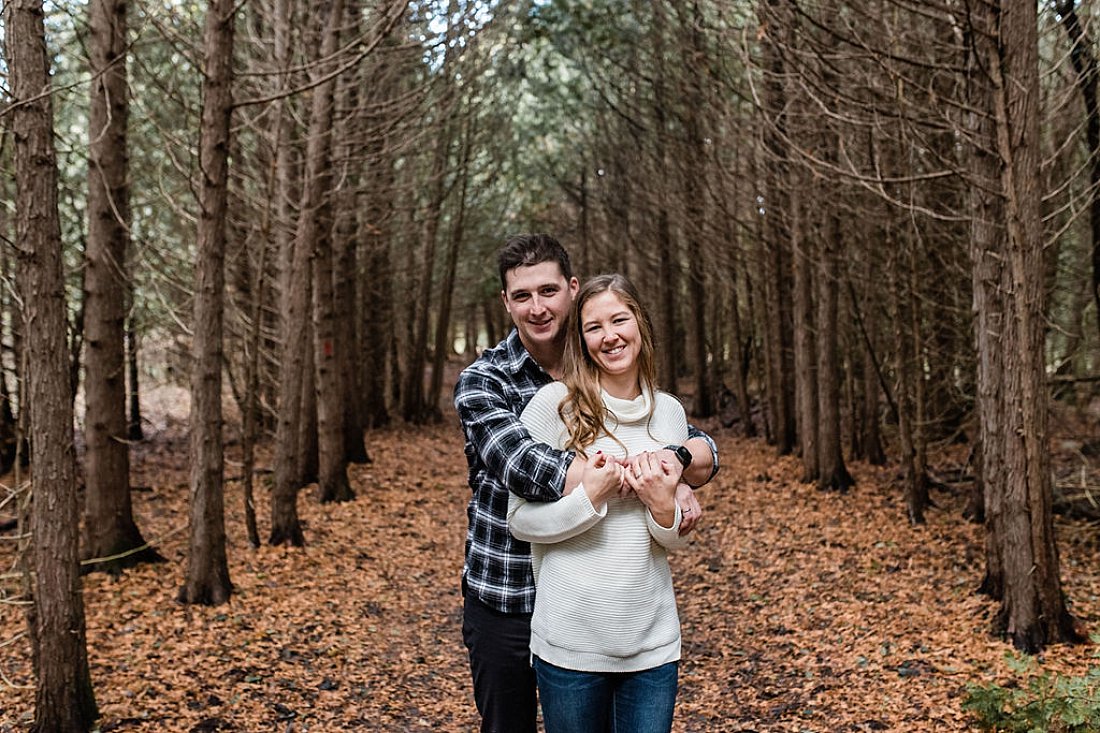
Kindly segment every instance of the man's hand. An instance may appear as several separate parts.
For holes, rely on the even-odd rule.
[[[676,489],[675,497],[677,504],[681,507],[682,517],[679,534],[682,536],[692,532],[702,515],[702,509],[691,487],[684,483],[679,483]]]

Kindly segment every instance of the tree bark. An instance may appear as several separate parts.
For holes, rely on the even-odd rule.
[[[85,496],[81,558],[96,561],[85,565],[85,571],[101,570],[115,573],[141,562],[164,559],[146,543],[133,518],[130,492],[125,349],[128,296],[131,285],[127,270],[130,221],[127,130],[128,110],[127,65],[127,0],[102,0],[89,4],[89,45],[92,80],[89,118],[88,215],[85,278],[85,441]]]
[[[914,437],[913,383],[918,377],[914,372],[915,356],[912,336],[908,327],[913,320],[909,311],[912,304],[908,291],[909,282],[907,248],[899,245],[893,235],[886,241],[893,244],[887,248],[894,253],[890,274],[893,306],[892,312],[896,383],[895,396],[897,404],[899,461],[902,469],[907,513],[910,525],[925,524],[924,512],[928,502],[928,495],[923,473],[918,470]]]
[[[813,243],[814,237],[805,235],[800,202],[792,195],[790,228],[792,243],[793,295],[793,346],[796,418],[802,466],[801,480],[806,483],[816,482],[819,476],[818,435],[819,431],[816,329],[813,318],[814,310]]]
[[[222,405],[223,328],[225,288],[224,262],[228,208],[229,155],[231,131],[235,2],[231,0],[210,0],[205,21],[203,102],[200,137],[200,205],[192,351],[190,438],[190,544],[186,580],[178,595],[181,603],[215,605],[228,601],[232,591],[227,559],[224,514],[224,455]]]
[[[842,452],[840,409],[840,376],[838,352],[838,293],[840,286],[839,270],[840,224],[836,212],[829,212],[816,280],[817,384],[819,425],[818,440],[819,469],[818,488],[845,493],[855,481],[846,468]]]
[[[1003,203],[1003,225],[988,240],[971,242],[979,325],[1001,331],[1001,344],[994,344],[987,334],[979,333],[979,347],[983,461],[988,529],[988,588],[1001,602],[996,624],[1016,647],[1032,653],[1053,642],[1082,640],[1062,594],[1053,523],[1044,363],[1044,301],[1041,221],[1039,207],[1038,62],[1037,9],[1025,3],[1002,3],[995,0],[980,5],[972,20],[977,23],[976,48],[988,77],[989,91],[984,100],[990,113],[992,138],[985,139],[997,156],[991,160],[977,153],[984,174],[998,173],[993,181]],[[1003,354],[994,375],[984,363],[994,345]],[[1000,304],[990,296],[994,284],[999,285]],[[990,400],[990,387],[997,387],[999,400]],[[989,275],[999,275],[999,283],[989,283]]]
[[[355,361],[361,352],[361,329],[349,324],[358,324],[357,313],[359,272],[358,243],[361,232],[358,220],[361,174],[360,151],[364,134],[359,89],[364,83],[365,78],[358,69],[339,77],[335,105],[333,166],[338,172],[339,184],[334,191],[333,257],[334,261],[334,318],[336,323],[350,325],[336,330],[336,351],[345,397],[341,409],[346,461],[361,464],[370,462],[363,435],[365,393]],[[358,0],[349,0],[345,5],[346,33],[353,37],[359,36],[362,11]]]
[[[134,325],[134,316],[132,312],[127,316],[126,341],[126,360],[128,376],[127,385],[128,412],[127,425],[127,436],[130,441],[140,441],[144,439],[144,431],[140,400],[139,345],[137,330]]]
[[[347,340],[338,338],[336,331],[332,233],[328,226],[331,222],[331,181],[333,111],[336,80],[330,78],[313,90],[309,137],[306,158],[306,173],[300,223],[308,218],[317,218],[307,242],[312,242],[312,305],[318,441],[318,498],[322,503],[349,501],[355,497],[348,479],[344,425],[344,407],[346,399],[343,370],[337,350],[348,346]],[[337,51],[344,12],[344,0],[332,0],[320,50],[321,58],[332,58]],[[323,66],[317,74],[325,73]]]
[[[765,170],[763,186],[765,279],[764,283],[767,362],[767,381],[774,442],[780,456],[792,453],[797,439],[793,393],[793,361],[790,263],[791,247],[788,219],[790,206],[786,195],[789,179],[786,141],[786,95],[783,87],[784,63],[779,48],[790,23],[787,0],[763,0],[757,5],[761,23],[767,34],[762,41],[763,63],[768,77],[764,84],[764,113],[767,117],[764,130]]]
[[[474,144],[474,123],[470,116],[476,113],[467,111],[464,121],[464,133],[462,137],[462,160],[457,174],[460,180],[458,197],[456,204],[441,289],[430,385],[425,409],[435,421],[443,418],[439,406],[447,355],[451,350],[448,340],[448,325],[452,319],[452,307],[458,261],[465,234],[466,207],[470,169],[470,159]]]
[[[16,244],[20,278],[23,282],[25,344],[29,363],[27,398],[32,445],[33,604],[28,607],[28,622],[36,679],[34,732],[89,731],[98,715],[88,663],[84,609],[78,561],[78,517],[74,454],[73,419],[58,203],[58,173],[53,138],[53,113],[42,4],[40,0],[13,0],[5,6],[5,50],[11,100],[15,105],[10,124],[14,137]]]
[[[1097,88],[1100,76],[1091,38],[1082,26],[1076,10],[1075,0],[1062,0],[1055,5],[1071,45],[1070,56],[1085,109],[1086,141],[1089,164],[1089,179],[1090,185],[1088,195],[1089,227],[1093,304],[1100,314],[1100,192],[1100,104],[1098,100]],[[1100,330],[1100,318],[1096,318],[1097,325]]]

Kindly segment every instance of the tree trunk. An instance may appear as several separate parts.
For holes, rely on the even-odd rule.
[[[862,360],[863,364],[862,377],[862,412],[860,441],[865,459],[872,465],[884,465],[887,459],[882,444],[880,417],[880,392],[882,388],[882,377],[879,361],[875,351],[878,319],[865,320],[861,314],[870,310],[866,307],[870,297],[863,298],[865,304],[861,306],[853,285],[849,279],[848,287],[851,309],[861,336]],[[863,282],[871,283],[875,265],[871,257],[865,257],[863,265]]]
[[[144,431],[140,401],[139,345],[136,329],[134,325],[134,316],[131,312],[127,319],[126,340],[126,361],[128,374],[127,389],[128,407],[127,436],[130,441],[140,441],[144,439]]]
[[[317,185],[323,163],[321,154],[328,141],[316,133],[308,139],[305,167],[298,208],[299,216],[289,248],[289,255],[284,275],[282,341],[279,364],[279,380],[280,391],[276,432],[275,481],[272,491],[270,544],[303,546],[304,539],[297,508],[298,490],[317,475],[317,441],[314,338],[311,326],[312,280],[312,258],[314,243],[322,236],[319,212],[322,194]],[[320,123],[318,106],[324,103],[316,88],[312,93],[311,129]]]
[[[913,301],[907,292],[909,281],[907,274],[907,247],[903,250],[892,235],[886,241],[893,244],[887,249],[894,253],[891,270],[892,312],[896,383],[895,394],[897,403],[899,460],[903,475],[907,513],[911,525],[925,524],[924,512],[928,503],[927,489],[922,473],[918,470],[914,440],[913,384],[917,376],[914,369],[915,357],[909,328],[913,320],[909,311]]]
[[[222,430],[222,367],[223,363],[224,261],[228,207],[229,154],[231,130],[235,2],[231,0],[209,0],[204,32],[204,75],[200,146],[200,206],[192,352],[190,436],[190,535],[189,560],[185,583],[178,594],[181,603],[218,605],[229,600],[232,590],[227,561],[224,516],[224,450]]]
[[[815,482],[819,476],[818,436],[819,430],[818,408],[816,328],[813,319],[813,241],[815,237],[805,235],[802,220],[803,205],[792,195],[790,228],[793,254],[793,349],[796,404],[796,418],[802,465],[802,481],[806,483]]]
[[[984,140],[997,155],[991,159],[975,150],[979,171],[1001,194],[1003,226],[971,244],[979,333],[979,389],[982,421],[983,477],[986,487],[987,526],[989,533],[986,589],[1001,601],[996,627],[1018,648],[1032,653],[1053,642],[1082,640],[1062,593],[1052,517],[1043,338],[1044,301],[1039,179],[1037,10],[1033,4],[995,2],[980,6],[972,21],[979,24],[976,47],[988,75],[989,93],[984,99],[993,121]],[[1000,344],[993,343],[990,331],[1000,331]],[[997,361],[992,351],[1002,352]]]
[[[73,416],[65,310],[60,227],[57,198],[58,174],[53,138],[53,113],[42,4],[39,0],[13,0],[5,6],[5,51],[11,101],[15,105],[10,124],[14,137],[16,245],[23,290],[25,341],[29,365],[27,403],[32,443],[33,604],[28,607],[28,622],[36,680],[34,732],[46,733],[90,730],[98,714],[88,663],[84,609],[78,561],[78,516],[74,456]]]
[[[839,272],[840,224],[837,213],[829,213],[816,281],[817,372],[819,429],[818,438],[819,471],[818,488],[845,492],[855,483],[846,467],[842,452],[840,409],[840,375],[838,353],[838,293],[840,286]]]
[[[1090,185],[1088,190],[1089,226],[1093,304],[1100,314],[1100,192],[1100,105],[1098,101],[1097,88],[1100,76],[1091,38],[1082,26],[1075,5],[1075,0],[1062,0],[1056,4],[1058,15],[1061,19],[1071,46],[1070,56],[1086,113],[1086,138]],[[1100,318],[1096,318],[1097,325],[1100,330]]]
[[[334,309],[333,241],[329,227],[332,208],[330,203],[333,111],[335,80],[329,79],[313,90],[306,172],[300,222],[314,217],[313,231],[306,241],[312,243],[312,301],[314,370],[316,389],[318,449],[318,498],[322,503],[352,500],[355,496],[348,480],[344,428],[345,387],[337,348],[347,345],[345,340],[337,339]],[[332,0],[321,46],[321,59],[331,58],[337,51],[345,0]],[[316,73],[325,74],[324,66]]]
[[[92,80],[89,119],[90,152],[88,164],[88,231],[85,276],[85,403],[85,499],[81,558],[97,560],[84,566],[86,571],[104,570],[115,573],[144,561],[162,560],[159,554],[147,545],[133,518],[130,493],[125,351],[127,296],[131,286],[127,270],[130,225],[127,134],[128,98],[126,62],[127,48],[127,0],[104,0],[89,4],[89,45]]]
[[[734,223],[728,216],[725,221],[727,241],[735,244],[735,261],[734,270],[730,274],[732,286],[730,320],[730,346],[734,385],[734,392],[741,417],[741,430],[744,437],[755,437],[757,433],[752,416],[752,407],[748,389],[749,355],[751,355],[751,336],[744,333],[740,311],[740,293],[748,291],[750,285],[741,286],[741,274],[745,269],[743,251],[744,245],[739,233],[735,234],[733,230]]]
[[[374,180],[366,208],[364,227],[366,231],[363,244],[365,255],[363,307],[360,311],[363,331],[363,375],[365,406],[364,424],[368,427],[382,427],[390,422],[387,396],[388,370],[394,343],[392,323],[393,301],[389,238],[393,215],[391,167],[384,163],[379,149],[377,158],[369,156]]]
[[[762,0],[758,6],[762,27],[768,31],[762,42],[764,65],[769,75],[764,85],[765,125],[763,142],[765,151],[764,198],[765,310],[769,400],[774,441],[780,456],[791,453],[797,440],[793,394],[793,361],[790,262],[789,200],[786,195],[789,179],[786,141],[786,95],[783,88],[784,62],[780,49],[789,25],[787,0]]]
[[[685,222],[684,227],[688,240],[689,280],[692,292],[691,303],[692,366],[694,379],[693,415],[703,419],[716,413],[714,389],[707,347],[707,274],[711,252],[705,237],[706,193],[703,182],[707,177],[706,141],[703,130],[712,128],[703,118],[709,108],[703,95],[704,71],[696,66],[707,57],[701,30],[703,23],[702,14],[697,0],[691,3],[691,16],[679,19],[687,37],[680,42],[682,67],[680,78],[684,87],[684,129],[686,149],[684,159],[683,182]],[[674,4],[680,16],[684,5]]]
[[[334,192],[335,223],[333,228],[334,288],[334,318],[336,323],[349,325],[336,330],[336,349],[345,397],[341,409],[346,461],[361,464],[370,462],[363,435],[366,396],[356,363],[361,350],[361,329],[351,326],[357,323],[358,283],[359,272],[358,247],[360,232],[358,217],[362,165],[360,161],[362,141],[365,135],[359,90],[366,78],[359,68],[342,75],[338,80],[333,143],[333,167],[338,173],[339,184]],[[351,38],[360,35],[361,2],[350,0],[345,5],[346,32]]]
[[[666,275],[661,278],[659,289],[659,330],[662,348],[658,350],[659,354],[658,374],[660,384],[674,394],[677,390],[677,380],[680,361],[679,355],[679,342],[676,336],[676,276],[677,270],[673,254],[673,240],[669,214],[666,207],[661,205],[657,218],[658,270]]]
[[[474,123],[471,117],[475,113],[468,110],[464,125],[462,160],[457,174],[460,180],[459,191],[442,282],[430,385],[426,409],[436,421],[442,419],[439,404],[447,355],[451,350],[448,341],[448,325],[452,319],[452,305],[459,254],[463,243],[471,156],[474,143]]]
[[[453,133],[452,127],[446,115],[442,115],[437,123],[440,127],[429,171],[429,195],[421,237],[422,254],[416,281],[411,338],[406,343],[404,383],[401,393],[401,412],[404,419],[414,423],[421,423],[433,418],[427,402],[424,373],[427,360],[427,348],[430,325],[433,277],[437,248],[438,235],[446,192],[447,165],[450,155]],[[444,62],[445,72],[450,74],[451,45],[448,41]],[[454,33],[454,27],[448,26],[446,38],[451,39]],[[446,329],[447,324],[438,322],[436,327]]]

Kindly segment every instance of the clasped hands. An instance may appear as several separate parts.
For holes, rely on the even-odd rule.
[[[682,516],[680,530],[681,535],[692,531],[703,513],[693,490],[681,480],[683,468],[671,450],[663,449],[620,458],[600,452],[588,456],[581,481],[592,506],[600,506],[612,497],[627,498],[632,492],[645,504],[658,522],[664,526],[670,526],[674,520],[675,506],[680,505]]]

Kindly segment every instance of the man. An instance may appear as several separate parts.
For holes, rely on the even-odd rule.
[[[561,376],[567,316],[579,284],[572,271],[568,254],[554,238],[543,233],[511,237],[497,255],[504,305],[516,328],[499,345],[485,352],[461,374],[455,388],[455,405],[466,435],[465,451],[473,495],[467,509],[468,525],[462,581],[464,600],[463,638],[469,652],[476,704],[482,717],[482,733],[534,733],[536,729],[536,683],[529,659],[530,623],[535,591],[528,543],[513,539],[507,527],[508,490],[530,501],[557,501],[566,487],[579,483],[584,464],[573,455],[533,441],[518,417],[537,390]],[[718,469],[716,448],[710,438],[695,430],[685,446],[671,446],[658,454],[674,467],[683,467],[682,481],[696,487],[710,480]],[[683,486],[676,496],[684,514],[683,531],[690,531],[702,512],[692,490]]]

